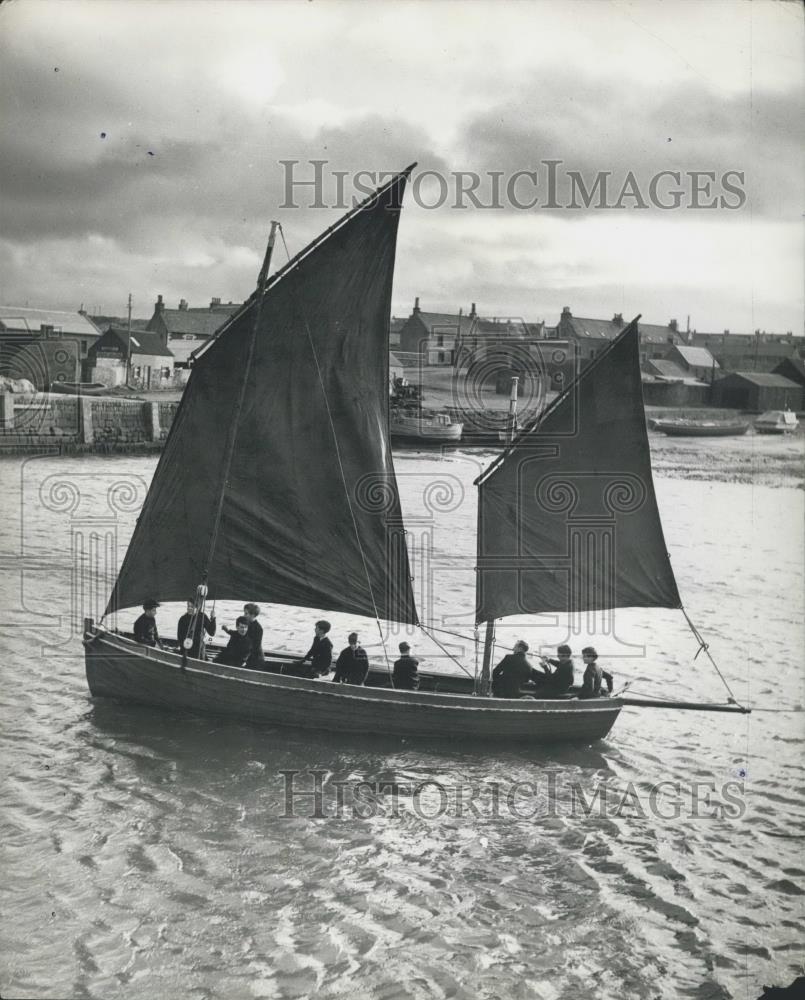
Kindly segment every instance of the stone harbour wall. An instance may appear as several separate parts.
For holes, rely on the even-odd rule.
[[[179,402],[154,402],[135,399],[38,393],[23,395],[3,392],[0,396],[0,454],[21,454],[55,450],[61,452],[120,452],[159,449],[166,438]]]

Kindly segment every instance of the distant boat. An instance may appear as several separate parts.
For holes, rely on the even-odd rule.
[[[713,437],[738,436],[746,434],[749,427],[749,422],[736,421],[696,420],[692,419],[679,418],[666,420],[660,419],[654,419],[651,423],[653,429],[658,430],[669,436],[688,437]]]
[[[101,383],[93,382],[85,383],[55,381],[50,383],[50,391],[55,393],[75,395],[103,395],[109,392],[109,387]]]
[[[789,411],[771,410],[764,413],[754,421],[754,426],[757,433],[779,435],[796,432],[799,423],[794,412]]]
[[[426,443],[454,443],[461,440],[463,429],[463,423],[456,421],[446,412],[413,409],[391,408],[389,418],[389,428],[392,441],[402,441]]]

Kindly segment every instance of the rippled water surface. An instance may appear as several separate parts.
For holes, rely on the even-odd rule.
[[[72,567],[82,523],[105,523],[124,547],[155,458],[30,459],[2,461],[2,641],[3,879],[0,995],[12,997],[152,997],[581,998],[755,998],[764,984],[789,982],[803,970],[805,825],[803,633],[801,440],[761,442],[750,437],[719,452],[712,442],[676,444],[653,437],[660,508],[680,590],[735,695],[760,710],[746,716],[626,709],[607,740],[588,749],[482,750],[436,739],[426,743],[287,731],[90,701],[72,616],[96,598]],[[446,456],[401,453],[397,460],[423,616],[460,635],[472,637],[475,504],[471,480],[490,457],[457,451]],[[595,638],[603,659],[634,691],[696,700],[724,698],[724,690],[676,611],[623,611],[616,615],[614,636]],[[386,783],[382,798],[359,802],[347,795],[339,816],[314,818],[312,798],[296,799],[297,818],[286,818],[288,770],[300,791],[313,789],[312,769],[321,772],[324,812],[335,813],[337,781]],[[267,644],[302,651],[317,614],[264,607]],[[537,646],[562,641],[563,622],[515,619],[498,637],[502,646],[521,635]],[[415,644],[431,669],[454,669],[433,643],[418,635]],[[501,788],[497,811],[485,796],[460,809],[458,788],[488,790]],[[470,671],[476,662],[472,641],[440,635]],[[374,623],[361,623],[372,656],[383,656]],[[332,615],[337,646],[356,620]],[[160,626],[171,635],[175,609],[162,608]],[[430,551],[432,586],[421,553]],[[218,606],[219,621],[238,609]],[[523,794],[506,802],[515,781]]]

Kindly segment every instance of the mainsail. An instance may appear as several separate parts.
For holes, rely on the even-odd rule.
[[[476,621],[488,621],[508,615],[547,612],[582,612],[624,607],[681,607],[681,603],[664,540],[653,484],[641,388],[638,330],[635,319],[544,414],[479,481]]]
[[[209,599],[255,600],[346,612],[408,623],[417,622],[398,494],[388,435],[388,334],[398,218],[409,168],[375,193],[271,280],[259,311],[255,295],[197,359],[106,611],[129,607],[148,597],[178,601],[192,597],[199,582],[207,580]],[[237,425],[230,462],[226,453],[233,422]],[[260,319],[249,365],[249,345],[256,317]],[[248,379],[241,409],[238,405],[243,379]],[[212,559],[207,566],[211,535],[215,536]],[[216,513],[224,490],[219,522]]]

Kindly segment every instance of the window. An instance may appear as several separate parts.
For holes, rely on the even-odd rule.
[[[439,353],[438,351],[438,361],[442,364],[445,360],[445,353],[444,351],[440,351]]]
[[[86,356],[87,352],[87,341],[82,339],[80,342],[80,349],[82,357]]]
[[[437,346],[439,347],[443,347],[444,345],[444,337],[442,334],[438,334],[440,335],[437,335]]]

